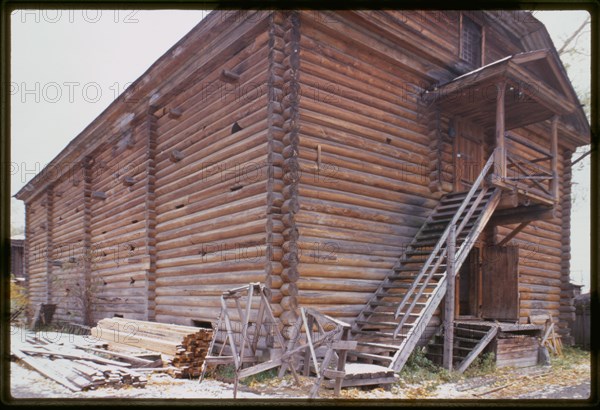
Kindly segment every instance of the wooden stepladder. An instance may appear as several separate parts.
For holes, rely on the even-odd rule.
[[[314,309],[306,308],[300,308],[301,315],[295,323],[286,351],[283,355],[301,354],[304,350],[303,371],[303,376],[309,376],[311,368],[311,360],[317,377],[317,381],[310,390],[309,395],[310,399],[316,397],[324,378],[335,379],[334,390],[335,395],[339,395],[345,375],[346,358],[348,350],[356,349],[358,342],[349,340],[351,325],[320,313]],[[289,364],[285,363],[279,368],[279,378],[283,376]],[[305,342],[301,343],[302,329],[304,329]],[[319,353],[323,353],[323,361],[319,364]]]
[[[238,380],[280,366],[278,377],[283,377],[289,369],[297,384],[300,384],[297,372],[297,360],[304,357],[304,375],[309,376],[311,361],[319,379],[311,389],[310,397],[315,397],[324,377],[335,378],[336,395],[341,388],[344,375],[345,359],[347,350],[356,348],[356,342],[341,340],[348,337],[350,325],[319,313],[311,309],[300,308],[300,315],[293,327],[292,333],[287,344],[281,332],[269,304],[269,290],[259,283],[250,283],[249,285],[229,290],[221,295],[221,311],[209,349],[204,361],[200,383],[203,379],[208,365],[233,364],[235,368],[234,389],[233,398],[237,398]],[[273,337],[274,349],[270,359],[263,362],[257,354],[260,337]],[[236,310],[241,323],[240,332],[235,332],[233,324],[231,308]],[[218,352],[213,355],[216,340],[219,334],[224,336],[222,345]],[[251,316],[253,298],[258,298],[258,308],[255,318]],[[320,365],[317,355],[324,352],[324,358]],[[230,308],[227,302],[233,300],[236,307]],[[225,345],[229,347],[230,353],[224,356]],[[337,367],[330,370],[331,364]],[[335,358],[338,364],[332,363]]]
[[[251,283],[245,286],[227,290],[221,296],[221,309],[209,350],[204,362],[200,382],[203,381],[208,365],[233,364],[235,368],[234,391],[234,398],[236,398],[239,379],[269,369],[265,368],[252,373],[247,371],[257,366],[244,369],[245,373],[241,374],[243,363],[256,365],[260,360],[257,354],[259,339],[261,335],[268,336],[273,332],[274,340],[282,350],[287,346],[278,326],[269,303],[269,290],[259,283]],[[251,325],[251,317],[252,305],[255,298],[259,301],[258,311],[254,321],[253,332],[248,332]],[[214,346],[218,335],[223,332],[223,324],[225,328],[225,335],[222,346],[217,354],[213,355]],[[230,309],[227,302],[234,301],[239,320],[239,322],[232,321]],[[230,355],[223,355],[225,346],[229,346]],[[298,378],[292,365],[292,371],[297,382]],[[242,326],[235,330],[233,324]],[[245,301],[245,307],[241,306]]]

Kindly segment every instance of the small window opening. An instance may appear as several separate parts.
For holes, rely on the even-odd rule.
[[[482,63],[482,46],[483,30],[481,26],[466,16],[462,15],[460,58],[474,67],[479,67]]]
[[[212,329],[212,322],[198,320],[192,319],[191,318],[192,324],[195,327],[206,329]]]
[[[114,314],[113,317],[122,318],[124,318],[123,314]]]

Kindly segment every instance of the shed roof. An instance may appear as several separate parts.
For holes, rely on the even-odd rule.
[[[459,76],[450,81],[425,91],[424,99],[436,103],[442,110],[471,120],[485,127],[493,127],[495,122],[496,98],[499,84],[506,83],[508,88],[505,100],[505,121],[507,130],[546,120],[558,114],[579,133],[578,145],[588,144],[589,128],[577,96],[563,70],[556,54],[547,49],[543,49],[511,55]],[[584,121],[580,121],[583,115]]]

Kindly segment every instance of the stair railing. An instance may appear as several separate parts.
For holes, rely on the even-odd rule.
[[[396,328],[394,332],[394,338],[396,337],[404,325],[431,279],[439,267],[446,256],[447,250],[445,246],[451,227],[457,224],[477,190],[479,190],[486,176],[494,163],[494,150],[475,181],[456,212],[454,216],[447,226],[432,252],[419,272],[397,308],[395,315],[396,320],[403,313],[401,321]],[[472,205],[468,209],[464,219],[457,227],[456,232],[457,237],[466,225],[485,195],[486,190],[482,189]],[[404,313],[403,310],[412,296],[412,301]]]

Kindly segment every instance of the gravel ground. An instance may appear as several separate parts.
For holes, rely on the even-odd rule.
[[[413,384],[398,384],[383,388],[350,388],[342,390],[341,399],[393,399],[397,400],[408,399],[426,400],[431,399],[489,400],[572,399],[584,400],[589,398],[591,390],[591,372],[589,363],[580,359],[578,363],[560,367],[538,366],[522,369],[500,369],[490,375],[473,378],[463,378],[457,382],[440,384],[433,381],[425,381]],[[233,396],[233,385],[209,378],[200,383],[196,380],[174,379],[163,373],[148,374],[148,384],[143,388],[128,387],[118,388],[101,387],[96,390],[73,392],[20,363],[11,362],[11,395],[17,399],[81,398],[90,399],[118,398],[137,399],[205,399],[231,400]],[[274,404],[281,403],[281,399],[295,399],[306,400],[308,392],[314,383],[314,378],[300,378],[302,384],[298,387],[289,375],[282,379],[273,378],[260,382],[251,382],[247,385],[241,383],[238,390],[238,398],[247,399],[262,399]],[[334,399],[332,390],[321,389],[320,398]]]

